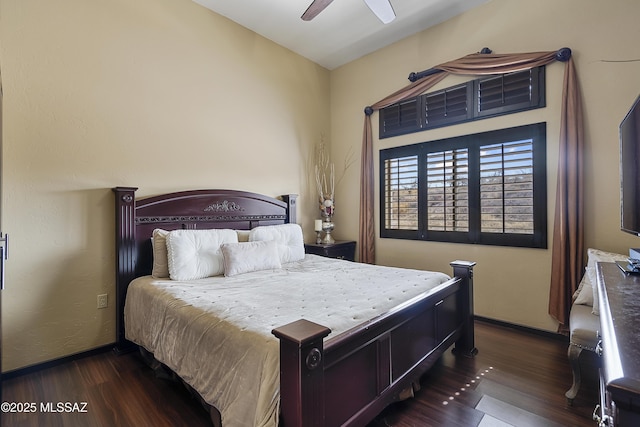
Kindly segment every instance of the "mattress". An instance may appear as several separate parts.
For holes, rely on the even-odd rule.
[[[303,318],[330,328],[329,340],[363,322],[373,318],[420,294],[431,290],[450,278],[443,273],[378,266],[307,255],[303,260],[285,264],[279,269],[258,271],[231,277],[220,276],[182,282],[145,276],[135,279],[128,288],[125,309],[125,324],[126,338],[143,347],[175,372],[198,392],[206,402],[220,410],[224,427],[277,427],[279,407],[279,342],[271,333],[273,329]]]

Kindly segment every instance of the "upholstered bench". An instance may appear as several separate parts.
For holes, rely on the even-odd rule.
[[[581,375],[579,359],[582,350],[594,351],[598,343],[600,326],[599,315],[599,305],[596,286],[596,275],[595,268],[597,262],[611,262],[628,259],[625,255],[601,251],[589,248],[588,253],[588,261],[585,273],[575,294],[570,313],[569,325],[570,331],[570,343],[568,349],[568,357],[573,376],[573,383],[571,387],[565,394],[568,404],[571,405],[578,392],[581,382]]]
[[[571,405],[578,392],[581,382],[581,373],[579,359],[582,350],[594,351],[599,340],[598,331],[600,327],[599,316],[592,314],[592,306],[577,304],[574,303],[571,308],[569,324],[570,324],[570,343],[568,349],[568,357],[572,371],[573,377],[573,383],[571,387],[565,394],[569,405]]]

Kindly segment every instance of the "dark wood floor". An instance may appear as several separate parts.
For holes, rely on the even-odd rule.
[[[500,425],[529,426],[596,426],[591,414],[598,400],[597,372],[599,361],[595,353],[584,351],[580,359],[583,375],[582,387],[572,406],[568,406],[564,394],[571,385],[572,378],[567,358],[567,344],[564,340],[547,337],[476,321],[476,345],[480,352],[474,359],[456,358],[450,352],[422,379],[422,388],[414,398],[391,406],[368,427],[478,426],[482,422],[489,426]],[[474,408],[480,402],[491,409],[490,415],[504,423],[491,424],[488,419],[483,420],[484,412]]]
[[[392,405],[368,427],[393,427],[527,425],[592,426],[591,415],[597,399],[597,359],[591,352],[584,352],[581,361],[584,373],[583,386],[572,406],[567,406],[564,393],[571,385],[571,376],[566,354],[566,342],[483,322],[476,322],[476,344],[480,353],[473,359],[457,358],[448,352],[422,381],[422,388],[414,398]],[[157,378],[135,353],[119,356],[108,352],[6,380],[3,385],[3,400],[18,405],[35,403],[35,412],[2,413],[1,425],[15,427],[30,426],[109,427],[170,426],[211,427],[208,415],[182,385]]]

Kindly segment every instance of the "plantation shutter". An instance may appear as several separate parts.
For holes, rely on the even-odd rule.
[[[396,104],[380,111],[380,135],[390,136],[413,132],[419,130],[421,126],[421,119],[419,115],[419,98],[415,98]]]
[[[425,124],[424,128],[430,128],[458,122],[465,121],[470,118],[470,112],[468,107],[469,89],[470,85],[465,84],[421,96],[424,101]]]
[[[427,229],[431,231],[469,231],[469,225],[469,157],[467,148],[427,153]]]
[[[493,75],[415,97],[380,109],[379,126],[379,137],[384,138],[436,128],[530,109],[545,107],[545,67],[537,67],[531,69],[507,74]]]
[[[477,115],[480,116],[492,115],[515,111],[523,109],[533,108],[538,105],[539,98],[538,87],[540,73],[537,68],[518,72],[485,78],[476,80],[477,110]]]
[[[385,228],[391,230],[418,230],[418,155],[388,159],[384,163],[384,171],[385,177],[384,184],[385,188],[384,195],[384,212]]]
[[[533,140],[524,140],[483,146],[480,151],[480,187],[481,231],[493,233],[507,233],[534,234],[533,165]]]

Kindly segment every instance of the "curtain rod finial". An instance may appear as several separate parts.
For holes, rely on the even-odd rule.
[[[371,106],[367,106],[366,108],[365,106],[364,113],[368,116],[369,116],[373,114],[374,110]]]
[[[568,61],[571,57],[572,53],[571,49],[567,47],[566,47],[559,49],[556,54],[556,60],[563,62],[564,62]]]

